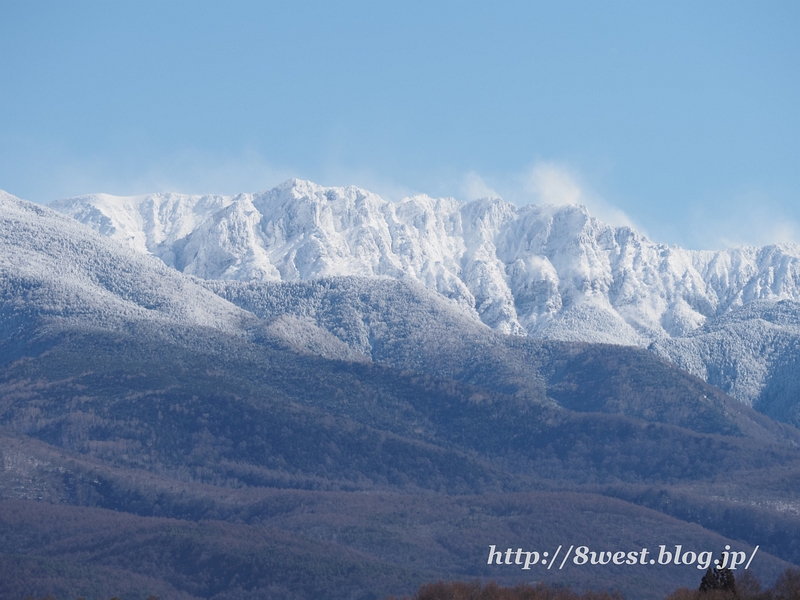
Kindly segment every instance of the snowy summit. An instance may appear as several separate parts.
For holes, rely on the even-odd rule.
[[[654,243],[628,227],[612,227],[591,216],[583,205],[518,207],[495,197],[466,202],[418,195],[393,202],[357,187],[324,187],[295,178],[263,193],[228,196],[193,196],[169,193],[127,197],[98,194],[57,201],[50,206],[141,252],[153,254],[175,269],[205,279],[275,281],[301,281],[330,276],[382,277],[417,281],[438,292],[499,332],[548,338],[639,345],[686,335],[712,319],[756,300],[800,300],[800,247],[784,245],[716,251],[693,251]]]

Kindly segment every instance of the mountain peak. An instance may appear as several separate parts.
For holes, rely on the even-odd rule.
[[[234,196],[194,196],[159,194],[127,198],[97,195],[58,201],[51,206],[142,252],[153,254],[178,270],[208,279],[299,281],[331,276],[387,277],[421,282],[498,331],[560,339],[646,345],[656,340],[689,333],[709,319],[756,299],[800,299],[800,253],[794,245],[701,252],[655,244],[629,227],[613,227],[593,217],[584,205],[516,205],[491,197],[465,202],[421,194],[393,202],[358,187],[326,187],[294,177],[266,192]]]
[[[323,187],[311,181],[297,178],[291,178],[276,186],[272,191],[296,190],[300,193],[313,193],[322,189]]]

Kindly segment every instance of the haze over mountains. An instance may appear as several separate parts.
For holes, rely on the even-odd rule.
[[[494,197],[468,202],[416,196],[393,203],[358,187],[327,188],[305,181],[291,180],[267,192],[226,197],[161,194],[122,198],[98,194],[54,202],[51,206],[139,252],[153,254],[175,269],[204,279],[246,282],[305,282],[332,276],[383,278],[419,283],[450,300],[465,316],[480,321],[499,332],[544,339],[611,343],[646,347],[740,399],[781,420],[799,423],[795,406],[800,387],[793,365],[800,338],[800,246],[786,245],[697,252],[654,243],[627,227],[608,227],[578,205],[517,207]]]

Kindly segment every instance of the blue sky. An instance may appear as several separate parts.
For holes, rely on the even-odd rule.
[[[700,248],[800,240],[800,2],[598,2],[301,2],[146,2],[49,2],[0,0],[0,189],[37,202],[98,191],[124,195],[168,190],[196,193],[229,193],[264,190],[294,175],[326,185],[360,185],[394,199],[416,192],[467,199],[494,193],[517,203],[579,201],[606,221],[632,224],[656,241]]]

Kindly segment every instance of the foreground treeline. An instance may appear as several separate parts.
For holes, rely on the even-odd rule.
[[[800,570],[793,568],[787,568],[777,579],[773,588],[764,588],[756,575],[751,571],[743,571],[737,580],[730,570],[709,569],[702,579],[698,590],[690,590],[686,588],[678,589],[664,600],[800,600]]]
[[[494,582],[483,584],[477,581],[469,582],[439,582],[423,584],[412,596],[395,597],[390,595],[386,600],[625,600],[624,596],[618,592],[599,591],[575,592],[568,588],[554,587],[541,583],[534,586],[524,583],[511,587],[503,587]],[[800,600],[800,569],[789,568],[777,578],[774,587],[764,589],[752,571],[744,571],[738,581],[731,570],[709,569],[703,577],[697,590],[680,588],[668,596],[664,600]],[[59,600],[54,596],[49,594],[39,599],[27,595],[23,600]],[[159,600],[158,596],[152,595],[145,600]],[[110,600],[121,600],[118,596]]]
[[[502,587],[494,582],[490,582],[484,585],[478,582],[437,582],[425,584],[411,597],[403,597],[399,599],[391,597],[387,600],[625,600],[620,593],[596,592],[589,591],[579,595],[567,588],[552,588],[543,584],[534,585],[522,584],[512,587]]]
[[[624,596],[617,592],[600,592],[588,591],[581,594],[566,588],[551,587],[541,583],[535,586],[522,583],[513,587],[503,587],[493,582],[482,584],[478,582],[441,582],[423,584],[413,596],[406,596],[399,599],[392,596],[387,600],[624,600]],[[738,580],[730,570],[709,569],[701,581],[698,589],[679,588],[664,600],[800,600],[800,569],[789,568],[780,575],[772,588],[764,588],[752,571],[744,571]]]

